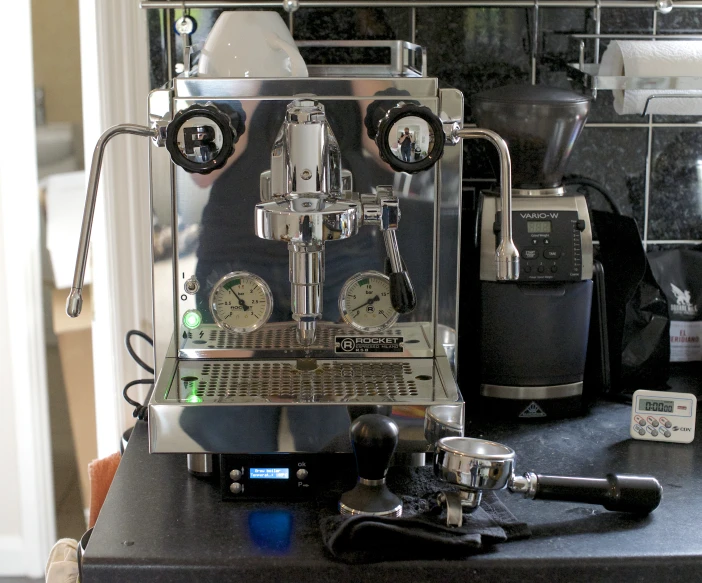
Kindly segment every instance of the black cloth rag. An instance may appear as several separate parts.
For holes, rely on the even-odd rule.
[[[492,545],[514,539],[529,537],[530,531],[526,524],[517,520],[492,491],[484,491],[481,506],[470,513],[464,512],[463,524],[460,528],[446,526],[446,513],[436,501],[438,493],[453,489],[435,478],[430,467],[414,468],[391,468],[387,481],[389,488],[403,500],[402,518],[367,516],[340,516],[338,509],[339,492],[337,488],[329,488],[329,496],[320,501],[320,528],[326,549],[334,557],[347,563],[367,563],[387,561],[460,558],[489,550]]]

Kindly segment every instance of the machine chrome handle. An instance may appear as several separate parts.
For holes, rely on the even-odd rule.
[[[606,478],[591,478],[544,475],[527,473],[522,477],[514,477],[509,484],[510,491],[522,493],[528,498],[577,502],[602,505],[606,510],[639,514],[647,514],[657,508],[662,498],[662,488],[658,480],[649,476],[607,474]]]
[[[513,241],[512,233],[511,168],[511,160],[507,144],[501,136],[495,132],[481,128],[455,128],[452,137],[460,139],[484,139],[488,141],[498,150],[500,163],[501,205],[502,203],[500,241],[496,253],[496,261],[497,279],[501,281],[517,280],[519,276],[519,253]]]
[[[93,155],[91,164],[81,231],[72,287],[67,300],[66,311],[69,317],[75,318],[80,314],[82,306],[82,290],[84,279],[96,200],[103,156],[107,143],[115,136],[121,134],[129,134],[149,137],[157,139],[158,129],[139,125],[129,124],[121,124],[112,127],[105,131],[97,142]]]

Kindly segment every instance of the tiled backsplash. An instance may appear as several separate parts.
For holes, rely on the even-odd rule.
[[[572,89],[566,73],[566,64],[578,60],[578,44],[569,35],[595,32],[594,10],[587,8],[539,8],[538,13],[538,32],[535,60],[532,64],[532,45],[534,10],[530,8],[302,8],[291,17],[295,39],[396,39],[411,40],[427,48],[429,74],[463,91],[466,97],[466,122],[471,123],[470,96],[482,90],[510,83],[529,83],[534,75],[538,83]],[[636,218],[644,241],[657,247],[687,242],[702,242],[702,120],[671,116],[619,116],[613,111],[611,91],[599,91],[586,127],[575,146],[567,172],[586,176],[604,184],[624,213]],[[633,8],[602,8],[601,13],[602,34],[651,33],[655,29],[660,33],[702,33],[702,9],[676,8],[669,15],[654,14],[653,10]],[[152,86],[166,82],[169,64],[163,55],[169,43],[173,50],[171,67],[182,60],[179,44],[167,25],[162,11],[150,10],[149,27],[152,61]],[[464,179],[481,182],[494,180],[493,165],[485,147],[477,141],[468,141],[465,146]],[[197,50],[202,43],[220,11],[195,9],[192,13],[200,25],[192,40]],[[588,41],[585,60],[592,61],[594,57],[594,42]],[[608,44],[603,39],[600,44],[600,56]],[[326,58],[324,54],[316,53],[313,58]],[[173,11],[177,19],[181,11]]]

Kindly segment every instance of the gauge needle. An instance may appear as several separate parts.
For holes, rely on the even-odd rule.
[[[240,306],[242,307],[244,311],[246,311],[251,308],[250,307],[246,305],[245,301],[241,299],[234,289],[230,290],[233,292],[236,297],[238,301]]]
[[[368,301],[353,309],[352,312],[357,312],[363,307],[367,305],[372,304],[375,302],[380,300],[379,296],[377,295],[372,298],[371,297]]]

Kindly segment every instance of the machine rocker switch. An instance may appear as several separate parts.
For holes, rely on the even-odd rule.
[[[580,231],[584,231],[586,226],[585,221],[586,220],[580,219],[576,221],[575,225],[576,229]]]

